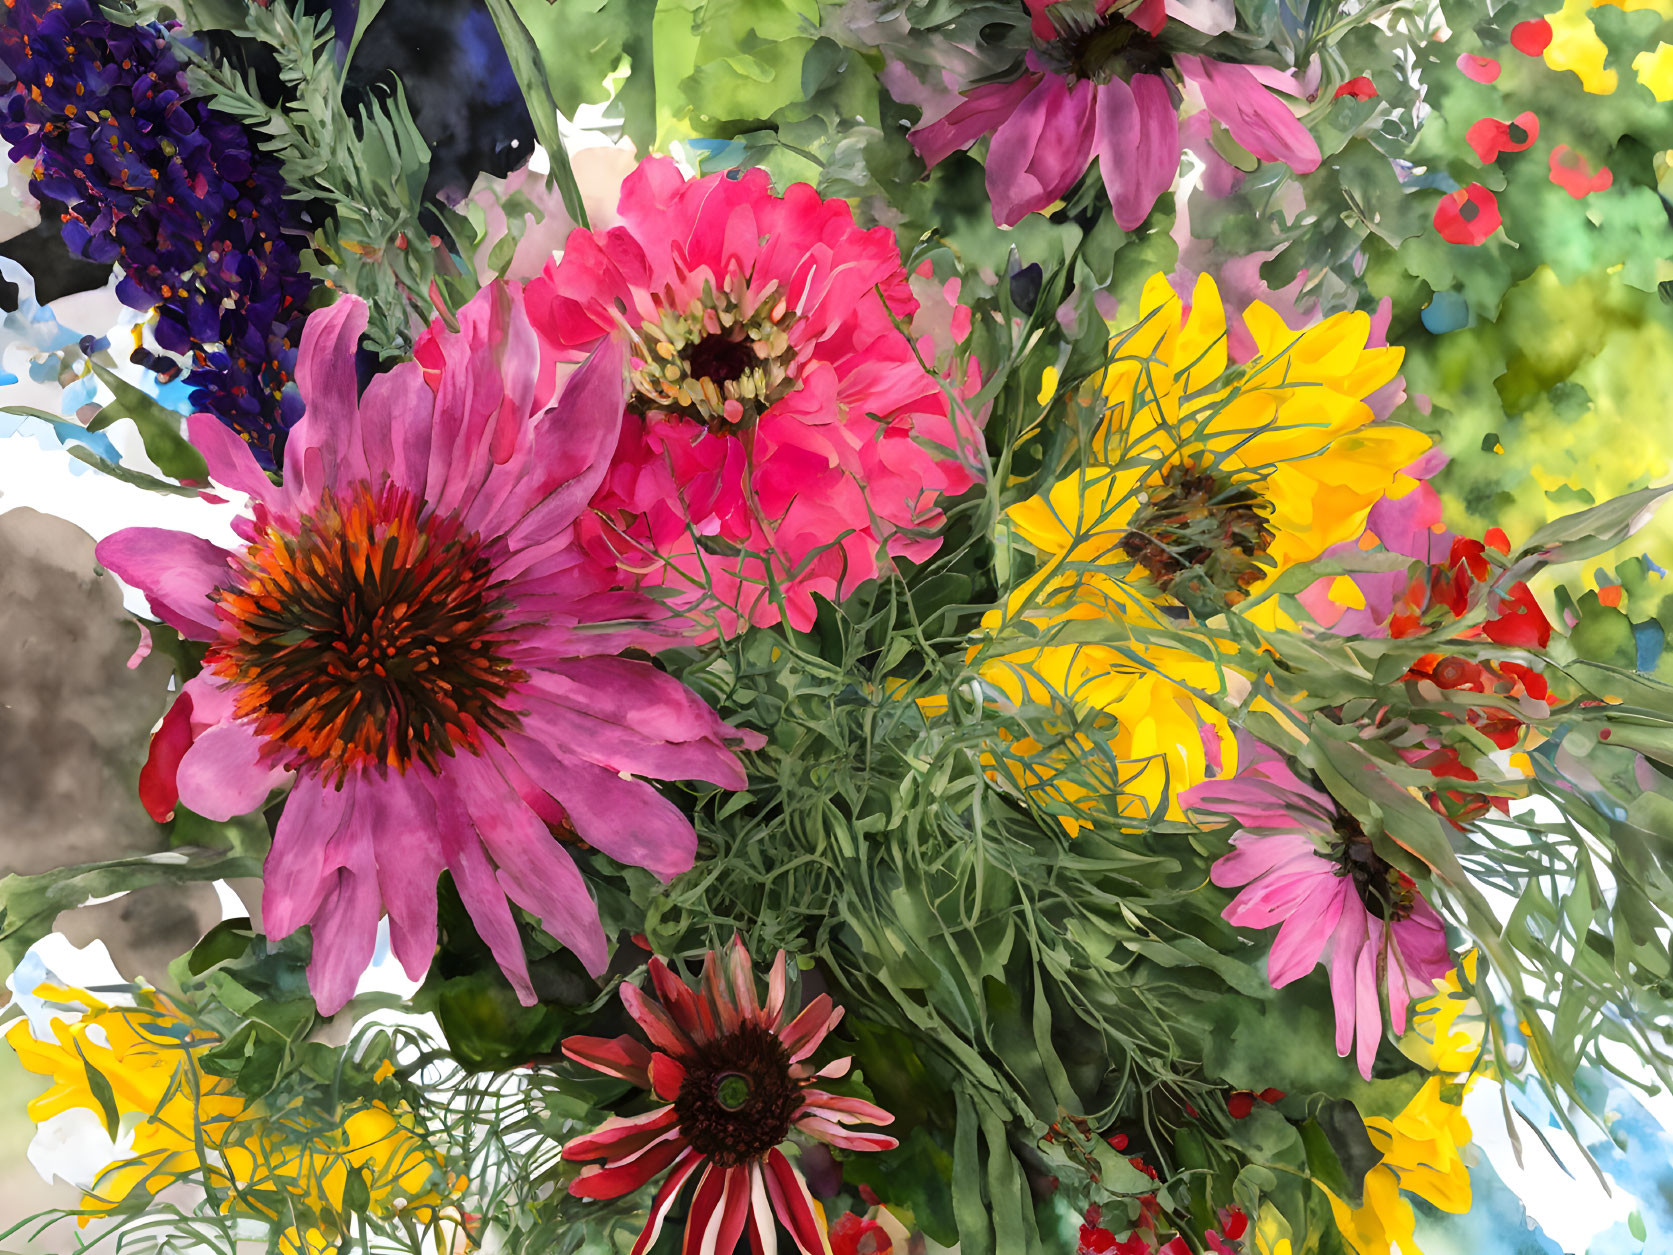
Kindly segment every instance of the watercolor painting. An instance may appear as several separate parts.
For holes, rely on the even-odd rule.
[[[4,0],[0,25],[0,887],[0,1253],[16,1255],[1662,1255],[1673,1250],[1673,662],[1673,0]]]

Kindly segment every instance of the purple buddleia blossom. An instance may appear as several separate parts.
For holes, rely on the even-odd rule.
[[[286,432],[302,412],[292,378],[303,309],[311,288],[298,256],[299,227],[278,168],[241,124],[189,94],[183,57],[161,25],[126,27],[107,20],[90,0],[7,0],[7,19],[0,27],[0,58],[15,80],[0,115],[0,135],[10,144],[12,159],[33,161],[36,194],[66,205],[61,234],[72,253],[91,261],[121,266],[118,296],[133,309],[156,309],[155,342],[189,361],[193,405],[214,414],[246,440],[264,468],[276,465]],[[165,371],[169,361],[141,350],[141,363]]]

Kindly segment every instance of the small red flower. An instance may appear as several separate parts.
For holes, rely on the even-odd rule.
[[[1536,142],[1539,132],[1538,118],[1532,111],[1525,111],[1509,123],[1485,117],[1472,124],[1466,134],[1466,141],[1484,163],[1495,161],[1501,153],[1524,151]]]
[[[832,1255],[892,1255],[893,1249],[892,1239],[877,1221],[850,1213],[842,1215],[828,1231]]]
[[[1497,600],[1494,616],[1485,624],[1484,631],[1488,639],[1496,643],[1527,648],[1544,648],[1549,642],[1552,632],[1552,628],[1541,607],[1525,583],[1518,583],[1510,591],[1510,595]]]
[[[1466,187],[1443,196],[1435,212],[1433,223],[1438,233],[1450,243],[1475,246],[1484,242],[1502,225],[1496,195],[1479,183],[1472,183]]]
[[[1359,76],[1347,81],[1337,88],[1333,98],[1347,96],[1360,100],[1374,98],[1380,96],[1370,77],[1364,76]]]
[[[1613,174],[1607,166],[1602,166],[1593,174],[1586,158],[1567,145],[1559,144],[1552,151],[1549,158],[1550,181],[1566,190],[1574,199],[1581,199],[1593,192],[1605,190],[1613,184]]]
[[[1457,68],[1469,78],[1480,83],[1489,84],[1495,81],[1501,74],[1501,64],[1492,58],[1471,54],[1462,54],[1457,61]]]
[[[1553,32],[1549,21],[1542,17],[1519,23],[1513,27],[1510,38],[1511,44],[1519,51],[1529,56],[1539,57],[1553,40]]]

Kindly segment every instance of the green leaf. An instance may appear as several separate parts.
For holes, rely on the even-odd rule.
[[[193,976],[198,976],[215,966],[241,956],[247,951],[254,934],[252,922],[248,916],[223,921],[212,928],[187,956],[186,969]]]
[[[1322,1103],[1309,1125],[1322,1130],[1342,1176],[1344,1190],[1338,1192],[1353,1208],[1361,1204],[1365,1174],[1383,1158],[1370,1140],[1358,1108],[1349,1100],[1337,1098]],[[1313,1166],[1315,1159],[1313,1148],[1308,1146],[1309,1165]],[[1302,1135],[1305,1143],[1307,1134],[1305,1125]]]
[[[131,418],[139,429],[148,456],[164,473],[177,479],[205,482],[209,479],[207,464],[181,433],[182,417],[90,357],[88,364],[98,379],[113,393],[115,400],[104,407],[88,425],[87,431],[100,431],[122,417]]]
[[[583,229],[589,225],[583,200],[557,124],[558,112],[539,48],[510,0],[486,0],[528,108],[537,137],[550,158],[550,180],[557,184],[567,216]]]
[[[76,1051],[83,1064],[88,1083],[90,1093],[97,1103],[107,1132],[113,1141],[119,1136],[120,1118],[116,1104],[114,1091],[109,1081],[86,1057],[78,1038],[74,1043]]]
[[[8,972],[34,943],[52,931],[59,914],[96,898],[157,884],[198,882],[259,876],[261,860],[243,855],[193,849],[172,851],[65,868],[31,876],[10,875],[0,880],[0,959]]]

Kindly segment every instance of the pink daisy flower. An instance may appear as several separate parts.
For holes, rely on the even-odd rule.
[[[990,134],[985,178],[996,224],[1008,227],[1062,199],[1095,157],[1119,227],[1130,232],[1144,222],[1158,198],[1172,187],[1182,154],[1178,110],[1184,84],[1196,89],[1209,113],[1252,155],[1306,173],[1318,168],[1321,153],[1309,132],[1269,86],[1302,95],[1292,74],[1171,51],[1163,30],[1169,17],[1200,28],[1227,29],[1221,6],[1148,0],[1128,16],[1114,11],[1115,0],[1090,4],[1029,0],[1034,40],[1023,74],[1008,82],[983,84],[963,93],[962,100],[939,117],[927,118],[909,137],[929,167]]]
[[[747,1230],[757,1255],[776,1255],[778,1244],[775,1215],[803,1255],[821,1255],[830,1249],[806,1182],[779,1147],[792,1131],[845,1150],[876,1151],[895,1148],[896,1139],[849,1126],[891,1124],[893,1116],[870,1102],[828,1093],[814,1082],[845,1076],[852,1062],[846,1056],[816,1070],[809,1059],[844,1014],[822,993],[791,1019],[786,1013],[786,954],[781,950],[771,970],[765,1004],[760,1003],[750,959],[740,939],[724,952],[709,952],[695,992],[654,957],[648,965],[655,998],[630,983],[620,986],[621,1001],[652,1044],[650,1049],[632,1037],[566,1039],[562,1048],[569,1058],[652,1091],[662,1104],[642,1115],[609,1118],[600,1128],[566,1144],[561,1155],[571,1161],[603,1160],[587,1167],[569,1188],[578,1198],[618,1198],[662,1177],[645,1227],[631,1252],[641,1255],[655,1244],[669,1212],[689,1180],[697,1183],[684,1228],[683,1255],[730,1255]]]
[[[1268,957],[1268,978],[1278,989],[1306,975],[1320,962],[1327,963],[1335,1010],[1337,1050],[1345,1057],[1357,1041],[1356,1062],[1367,1080],[1383,1030],[1381,991],[1386,990],[1389,1018],[1396,1033],[1404,1033],[1410,1000],[1427,996],[1452,966],[1442,921],[1408,877],[1379,857],[1358,821],[1338,808],[1328,795],[1304,783],[1271,751],[1259,746],[1235,776],[1198,785],[1180,795],[1183,807],[1228,817],[1240,824],[1233,851],[1214,863],[1210,878],[1221,887],[1245,886],[1223,913],[1227,922],[1252,929],[1281,925]]]
[[[285,446],[283,486],[273,484],[241,441],[210,415],[193,415],[188,429],[217,482],[250,495],[249,513],[236,525],[246,545],[230,552],[195,536],[156,528],[127,528],[97,546],[99,562],[144,592],[157,616],[208,648],[202,672],[183,686],[172,785],[189,808],[218,821],[262,807],[273,788],[291,785],[265,868],[263,916],[270,937],[312,925],[311,987],[324,1014],[341,1008],[372,956],[379,919],[387,909],[393,952],[413,979],[426,972],[436,944],[436,880],[447,869],[482,936],[524,1003],[535,1001],[509,897],[597,974],[608,960],[598,911],[563,840],[576,840],[668,878],[692,866],[696,839],[687,818],[643,778],[698,779],[738,789],[746,777],[730,745],[753,737],[724,725],[695,694],[651,664],[617,656],[622,649],[667,646],[648,621],[657,607],[617,589],[578,544],[574,522],[595,490],[619,430],[625,367],[617,345],[602,345],[549,406],[536,390],[536,342],[515,289],[494,285],[463,310],[460,331],[430,338],[444,362],[432,388],[416,361],[398,365],[357,395],[354,353],[368,316],[361,301],[347,296],[307,320],[296,373],[306,412]]]
[[[836,600],[879,571],[879,554],[920,561],[937,551],[942,499],[974,484],[979,435],[974,422],[950,404],[947,390],[896,323],[918,309],[889,229],[859,230],[845,201],[824,200],[804,184],[775,196],[764,170],[687,180],[665,157],[644,161],[623,184],[619,225],[605,231],[578,231],[528,290],[529,313],[541,337],[562,357],[575,357],[607,338],[628,346],[632,384],[613,465],[593,503],[599,540],[645,584],[673,588],[675,604],[714,634],[781,619],[804,631],[815,619],[814,593]],[[973,371],[958,383],[969,393],[980,384]]]

